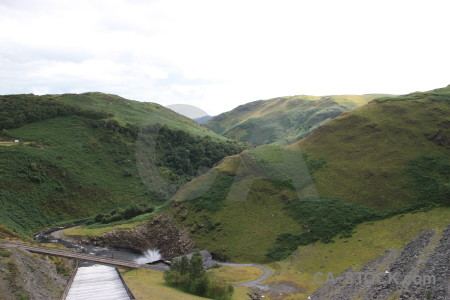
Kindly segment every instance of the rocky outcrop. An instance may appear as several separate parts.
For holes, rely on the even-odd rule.
[[[158,215],[146,224],[130,229],[117,229],[104,234],[99,237],[91,238],[82,242],[102,246],[107,246],[132,249],[138,251],[143,252],[150,248],[154,248],[158,249],[164,258],[169,259],[190,252],[194,249],[195,243],[189,236],[188,232],[175,224],[171,217],[164,215]]]
[[[353,278],[356,270],[350,268],[345,271],[336,279],[325,284],[310,297],[313,299],[322,299],[343,300],[352,299],[356,297],[364,288],[365,282],[361,281],[355,280],[351,283],[347,282],[347,278]],[[363,267],[360,271],[362,273],[371,273],[373,274],[377,272],[377,268],[382,264],[385,264],[394,255],[393,251],[389,249],[390,250],[386,250],[386,254],[381,257],[374,260],[368,264]]]
[[[320,299],[343,300],[355,298],[369,300],[387,299],[396,295],[397,299],[428,299],[445,300],[450,299],[450,271],[448,267],[450,263],[450,224],[444,231],[442,237],[435,236],[435,231],[431,229],[421,232],[418,237],[406,245],[399,255],[389,250],[383,257],[375,260],[358,271],[349,269],[324,285],[312,295],[310,299]],[[439,241],[436,247],[432,239]],[[390,266],[385,269],[386,264]]]
[[[450,226],[447,226],[441,239],[434,252],[430,255],[428,260],[424,267],[420,270],[419,274],[423,279],[426,276],[433,276],[435,280],[428,282],[423,282],[419,284],[413,282],[399,299],[431,299],[444,300],[450,298],[450,254]]]
[[[74,261],[62,258],[32,254],[26,251],[15,248],[0,249],[0,299],[5,300],[25,299],[42,300],[56,300],[60,299],[71,273],[74,269]]]
[[[434,230],[428,230],[423,232],[413,241],[405,246],[397,259],[390,265],[387,273],[376,281],[365,295],[364,300],[383,299],[387,299],[392,294],[397,291],[401,291],[403,283],[406,277],[417,263],[419,255],[425,250],[435,233]]]

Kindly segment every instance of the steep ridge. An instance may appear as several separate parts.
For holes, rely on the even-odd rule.
[[[249,142],[255,145],[260,145],[272,143],[280,145],[284,145],[292,143],[306,136],[325,122],[330,120],[338,116],[344,112],[367,103],[377,97],[382,95],[370,94],[368,95],[351,95],[329,96],[318,97],[306,95],[275,98],[274,99],[254,101],[237,107],[231,111],[223,113],[206,122],[204,125],[215,132],[240,141]]]
[[[197,175],[202,168],[209,168],[225,156],[241,152],[243,147],[199,126],[193,121],[157,104],[132,101],[113,95],[98,93],[47,95],[43,96],[25,95],[12,95],[0,96],[0,141],[9,141],[13,143],[0,145],[0,201],[2,209],[0,213],[0,223],[21,234],[29,234],[33,231],[62,221],[89,216],[133,203],[137,203],[154,206],[163,203],[180,186]]]
[[[433,205],[448,205],[449,193],[448,185],[450,162],[448,141],[450,137],[450,87],[430,91],[389,98],[381,98],[354,110],[345,113],[324,125],[303,140],[285,147],[262,146],[225,159],[206,174],[193,180],[182,188],[173,198],[174,205],[172,212],[179,224],[188,228],[200,247],[209,249],[216,257],[239,261],[264,261],[286,257],[300,245],[308,244],[317,240],[329,242],[339,234],[349,237],[355,224]]]

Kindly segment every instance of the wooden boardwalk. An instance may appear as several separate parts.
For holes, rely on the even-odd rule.
[[[15,247],[26,250],[30,252],[47,255],[59,256],[62,257],[87,261],[100,264],[116,267],[126,268],[133,269],[141,268],[154,270],[162,272],[166,271],[167,269],[163,267],[155,266],[144,264],[139,264],[134,262],[105,257],[97,256],[91,254],[87,254],[79,253],[68,250],[63,250],[51,248],[36,246],[29,245],[20,243],[10,242],[0,242],[0,245],[7,247]]]

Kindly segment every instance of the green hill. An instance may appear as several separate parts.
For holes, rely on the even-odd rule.
[[[272,144],[284,145],[292,143],[306,136],[325,122],[338,116],[344,112],[367,103],[380,95],[371,94],[369,95],[349,95],[317,97],[313,96],[299,96],[283,97],[266,100],[261,100],[248,103],[240,106],[228,112],[219,115],[206,122],[204,125],[215,132],[233,139],[251,143],[255,145]]]
[[[329,242],[340,236],[350,236],[355,225],[364,221],[380,219],[403,212],[423,209],[430,206],[449,205],[450,193],[450,87],[396,97],[378,99],[366,105],[345,113],[324,125],[299,142],[285,147],[263,146],[227,158],[209,172],[185,185],[173,198],[174,204],[172,212],[180,224],[188,228],[200,247],[208,249],[218,257],[231,260],[261,262],[280,259],[287,256],[298,247],[318,240]]]
[[[24,234],[62,221],[89,216],[133,203],[155,206],[161,204],[183,184],[198,175],[199,170],[210,167],[226,156],[241,152],[243,147],[199,126],[193,121],[157,104],[132,101],[117,96],[98,93],[47,95],[43,96],[25,95],[12,95],[0,96],[0,141],[12,143],[0,144],[0,223],[17,232]]]

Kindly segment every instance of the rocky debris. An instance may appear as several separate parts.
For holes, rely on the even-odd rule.
[[[257,288],[261,291],[265,292],[270,299],[284,299],[289,296],[288,295],[292,294],[305,292],[303,288],[302,287],[297,284],[299,283],[292,281],[283,280],[264,286],[255,286],[255,288]]]
[[[351,299],[355,298],[367,300],[382,299],[387,299],[395,293],[399,293],[400,299],[421,300],[429,299],[444,300],[450,300],[450,224],[444,231],[444,233],[433,253],[427,257],[426,254],[428,250],[432,248],[430,243],[435,234],[434,230],[428,230],[421,232],[417,238],[405,246],[399,256],[395,257],[392,251],[388,251],[384,256],[376,260],[365,266],[357,273],[350,269],[335,277],[311,295],[311,299],[320,299],[343,300]],[[364,274],[369,274],[378,275],[373,280],[365,281]],[[420,277],[421,282],[417,284],[414,283],[414,273]],[[380,272],[380,268],[384,265],[388,264],[392,261],[387,270]],[[419,257],[425,257],[426,264],[422,267]],[[354,275],[359,273],[363,275],[363,280],[358,280]],[[430,277],[434,276],[435,282],[428,280],[426,276]],[[349,281],[347,276],[351,276],[353,280]],[[326,274],[320,278],[324,280]],[[414,270],[420,270],[418,273]]]
[[[356,274],[352,269],[348,269],[342,274],[332,283],[326,284],[323,290],[321,289],[312,295],[311,299],[323,299],[344,300],[351,299],[361,292],[365,288],[365,284],[364,280],[359,280],[357,276],[354,275]],[[385,263],[390,259],[393,254],[393,250],[387,250],[385,255],[381,257],[374,260],[368,264],[363,267],[359,272],[363,274],[374,274],[378,271],[379,266]],[[348,278],[352,278],[351,282]]]
[[[428,260],[424,267],[419,272],[419,276],[422,280],[418,283],[412,282],[406,291],[401,295],[399,299],[435,299],[439,300],[450,299],[450,230],[450,226],[447,226],[439,243],[434,252],[430,255]],[[435,280],[424,280],[428,278]]]
[[[74,268],[74,262],[63,258],[57,258],[58,265],[55,264],[55,259],[42,255],[32,254],[26,251],[15,248],[9,248],[10,257],[4,258],[0,258],[0,266],[4,271],[0,276],[0,299],[5,300],[22,299],[45,300],[56,300],[60,299],[69,278],[71,272]],[[63,268],[67,268],[67,274],[63,275],[57,272]]]
[[[175,224],[171,217],[164,215],[157,215],[152,220],[145,224],[131,229],[116,229],[100,236],[83,240],[84,243],[92,244],[105,247],[108,246],[122,248],[127,248],[142,252],[148,249],[153,248],[157,248],[165,259],[169,259],[190,252],[194,249],[195,245],[194,241],[190,238],[188,232]]]
[[[356,279],[355,272],[354,270],[350,268],[345,271],[333,280],[326,283],[318,290],[313,294],[311,295],[311,299],[325,299],[342,300],[351,299],[359,293],[364,287],[364,281],[352,280],[352,282],[348,282],[347,278],[351,278]],[[393,252],[392,250],[387,250],[385,255],[381,257],[376,259],[367,265],[362,268],[359,272],[364,273],[375,273],[377,269],[380,265],[384,263],[392,256]]]
[[[386,299],[393,293],[397,291],[401,291],[403,287],[403,282],[412,269],[416,265],[419,255],[425,250],[435,233],[434,230],[427,230],[420,233],[416,239],[405,246],[397,259],[389,267],[389,268],[385,274],[377,279],[363,298],[365,300],[382,299]]]
[[[353,268],[352,270],[351,268],[346,270],[339,276],[327,282],[319,289],[314,292],[310,297],[312,299],[334,299],[333,296],[335,294],[340,290],[340,288],[344,286],[344,282],[347,275],[353,273]],[[324,274],[325,277],[328,274]],[[347,299],[349,298],[344,298]]]

